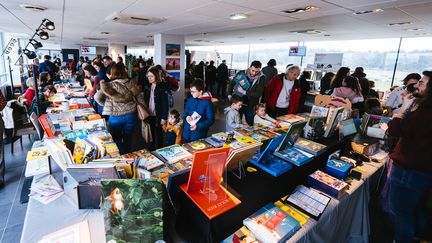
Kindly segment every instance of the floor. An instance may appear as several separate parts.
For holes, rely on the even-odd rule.
[[[24,174],[25,170],[26,156],[27,152],[31,147],[31,143],[27,136],[23,136],[23,146],[21,147],[19,140],[14,143],[14,154],[11,154],[11,144],[5,144],[5,158],[6,168],[5,181],[6,185],[0,191],[0,243],[13,243],[20,242],[20,239],[22,230],[27,207],[27,203],[23,204],[20,203],[20,196],[23,182],[25,178]]]

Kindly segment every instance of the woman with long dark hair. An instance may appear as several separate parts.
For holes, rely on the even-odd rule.
[[[349,76],[350,70],[348,67],[341,67],[337,72],[333,79],[331,83],[331,90],[333,91],[335,88],[342,87],[342,83],[344,79],[348,76]]]
[[[320,94],[327,94],[329,91],[331,87],[331,82],[335,75],[333,72],[327,72],[322,78],[320,82]]]
[[[357,78],[352,76],[347,76],[343,81],[341,87],[338,87],[333,90],[332,96],[334,96],[344,98],[348,98],[352,104],[352,108],[355,108],[359,110],[360,115],[363,115],[364,109],[364,98],[362,95],[361,88],[359,82]]]

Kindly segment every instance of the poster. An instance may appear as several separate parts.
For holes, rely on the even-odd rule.
[[[166,70],[180,70],[180,59],[178,58],[166,58],[165,65]]]
[[[333,71],[339,69],[342,65],[343,53],[316,53],[315,55],[314,64],[314,68],[319,69],[330,71],[333,70]]]
[[[169,72],[167,73],[178,81],[180,81],[180,72]]]
[[[180,56],[180,44],[166,44],[166,56]]]
[[[68,54],[68,60],[73,60],[74,59],[74,55],[72,54]]]

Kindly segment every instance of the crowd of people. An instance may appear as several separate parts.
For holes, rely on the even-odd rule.
[[[275,117],[306,111],[305,100],[309,87],[310,72],[303,71],[299,66],[288,64],[284,73],[278,73],[276,59],[270,59],[265,67],[257,60],[251,62],[247,70],[240,70],[231,78],[225,61],[216,67],[214,61],[207,63],[201,62],[196,65],[194,61],[186,70],[187,85],[190,95],[185,102],[183,113],[172,108],[172,93],[179,89],[179,81],[172,77],[159,65],[155,65],[152,59],[137,58],[137,64],[132,75],[129,74],[121,57],[114,62],[110,56],[91,60],[83,58],[72,61],[69,67],[78,77],[86,87],[85,91],[98,113],[107,119],[109,130],[122,153],[131,152],[131,137],[136,136],[135,128],[142,123],[137,115],[138,106],[143,105],[149,114],[144,121],[149,125],[152,139],[144,146],[151,150],[174,144],[186,143],[207,137],[209,129],[215,121],[215,108],[211,98],[227,99],[230,103],[224,110],[226,121],[226,131],[260,124],[265,126],[276,127],[280,125]],[[391,187],[389,197],[390,207],[394,217],[397,241],[407,242],[420,232],[425,223],[425,216],[420,213],[423,196],[432,186],[431,140],[432,136],[432,93],[431,71],[423,71],[423,75],[412,73],[406,76],[400,87],[394,87],[383,105],[378,93],[374,88],[374,82],[367,79],[365,71],[362,67],[356,67],[353,73],[348,67],[341,67],[336,73],[328,72],[322,77],[320,84],[320,93],[349,100],[353,108],[358,110],[360,116],[364,113],[394,117],[389,124],[388,134],[398,140],[397,144],[390,154],[393,164],[390,179]],[[48,99],[57,93],[52,82],[58,79],[60,68],[57,63],[51,62],[49,56],[45,56],[37,71],[40,90],[39,98],[42,104],[42,114],[51,103]],[[31,77],[27,83],[28,88],[24,94],[30,112],[34,112],[36,92]],[[400,200],[401,196],[411,200]]]

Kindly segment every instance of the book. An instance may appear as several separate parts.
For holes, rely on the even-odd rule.
[[[43,147],[42,147],[30,150],[31,151],[28,151],[26,159],[27,161],[34,160],[42,158],[46,158],[50,155],[47,147],[45,146]]]
[[[263,141],[269,139],[269,137],[267,137],[262,134],[258,132],[256,133],[254,133],[250,135],[251,138],[257,141]]]
[[[271,243],[276,243],[283,242],[290,238],[300,227],[300,223],[297,221],[295,219],[273,204],[271,202],[247,218],[243,220],[243,224],[261,241]]]
[[[216,148],[221,147],[225,146],[224,145],[224,140],[220,140],[212,136],[205,138],[204,140],[208,143],[212,145],[212,146]]]
[[[307,118],[306,117],[307,123],[304,129],[304,137],[311,140],[316,140],[320,139],[324,136],[325,132],[325,129],[326,117],[315,117],[311,116]]]
[[[229,152],[229,148],[215,148],[202,151],[199,151],[194,154],[192,167],[189,175],[188,182],[180,186],[180,187],[186,194],[201,210],[209,219],[211,219],[227,211],[240,204],[240,201],[224,188],[220,184],[227,157]]]
[[[354,138],[352,139],[351,143],[351,147],[354,152],[368,156],[370,156],[378,152],[379,150],[379,140],[376,138],[371,138],[360,134],[356,134]]]
[[[329,108],[325,107],[317,106],[318,105],[313,105],[311,110],[310,115],[312,117],[325,117],[327,118],[329,112]]]
[[[106,241],[127,242],[156,242],[164,239],[164,202],[166,199],[166,191],[165,186],[160,180],[150,179],[141,180],[121,179],[119,180],[102,180],[102,205],[105,224]]]
[[[188,152],[193,153],[197,151],[199,151],[207,149],[214,147],[205,140],[206,139],[201,139],[196,141],[195,141],[185,144],[182,145]]]
[[[152,178],[159,179],[166,185],[168,184],[168,178],[171,174],[175,173],[170,167],[166,166],[162,166],[162,167],[156,169],[150,172],[151,179]]]
[[[251,87],[251,84],[247,78],[246,74],[244,73],[238,73],[234,76],[233,80],[235,83],[233,90],[234,94],[240,97],[243,97],[243,93],[240,93],[238,90],[239,87],[243,87],[241,88],[246,91]]]
[[[298,115],[294,114],[286,114],[288,115],[280,116],[276,119],[281,120],[287,122],[291,124],[298,123],[296,122],[301,122],[305,121],[305,118],[302,117]]]
[[[329,114],[327,118],[325,131],[324,136],[326,138],[331,137],[334,133],[341,118],[344,108],[342,107],[331,107],[329,110]]]
[[[345,182],[334,177],[333,177],[326,173],[319,170],[317,170],[308,176],[307,180],[309,184],[310,185],[315,188],[335,198],[339,198],[345,193],[348,188],[348,184]]]
[[[162,157],[167,163],[171,164],[176,162],[182,159],[192,156],[192,154],[190,153],[185,149],[181,146],[176,144],[174,145],[155,150],[155,154],[156,153]]]
[[[52,121],[47,114],[42,114],[38,119],[47,137],[55,137],[56,133],[56,130],[54,125]]]
[[[85,220],[76,224],[66,227],[42,237],[43,238],[37,242],[39,243],[91,243],[92,241],[91,240],[89,227],[88,222],[89,221]]]
[[[298,185],[292,194],[287,197],[285,201],[286,202],[296,207],[310,215],[315,219],[318,219],[322,214],[330,201],[331,198],[315,190],[302,185]]]
[[[138,167],[142,168],[146,170],[151,170],[158,167],[162,165],[164,165],[165,164],[150,152],[148,151],[142,151],[141,154],[142,157],[139,159],[138,163]]]
[[[192,120],[190,121],[186,121],[191,125],[189,126],[193,126],[200,120],[201,116],[202,115],[198,114],[195,110],[191,116]]]
[[[257,240],[255,235],[251,232],[244,226],[243,226],[231,235],[222,241],[222,243],[239,243],[243,242],[252,243],[259,243],[261,242]]]
[[[307,223],[310,217],[306,214],[302,212],[294,207],[288,204],[285,204],[286,196],[285,197],[280,200],[279,200],[276,202],[274,204],[286,213],[292,217],[299,222],[301,226],[302,226]]]
[[[294,146],[295,147],[305,151],[316,156],[317,155],[321,154],[327,147],[328,146],[303,138],[298,138]]]
[[[248,136],[242,136],[235,139],[237,140],[237,141],[247,145],[257,143],[257,141]]]
[[[40,157],[35,159],[29,160],[27,160],[26,168],[25,173],[25,177],[29,177],[37,175],[48,174],[49,172],[48,156],[44,157]]]
[[[341,160],[335,159],[329,159],[327,163],[324,171],[329,174],[339,179],[345,179],[348,175],[352,166],[349,164]]]
[[[283,135],[272,139],[264,150],[255,154],[252,158],[249,159],[249,163],[254,165],[263,170],[271,175],[276,177],[287,172],[292,169],[292,166],[288,163],[272,155],[282,141],[286,135]]]
[[[275,156],[293,164],[297,166],[300,166],[312,160],[314,156],[311,154],[301,150],[294,147],[288,147],[283,150],[280,150],[274,153]]]
[[[231,149],[227,159],[226,160],[226,171],[232,171],[238,168],[242,165],[245,165],[261,147],[262,143],[258,142],[250,145],[245,145],[242,147],[238,149]]]
[[[75,141],[75,144],[73,154],[73,158],[75,163],[82,163],[85,153],[86,145],[85,141],[81,139],[77,138]]]

